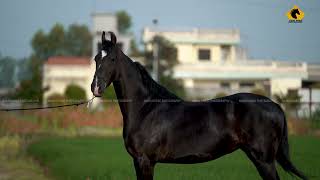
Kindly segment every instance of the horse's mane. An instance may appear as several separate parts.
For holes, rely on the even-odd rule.
[[[164,87],[159,84],[152,79],[146,69],[138,62],[134,62],[133,64],[135,65],[140,74],[142,79],[142,83],[147,87],[153,98],[166,99],[175,99],[180,100],[180,98],[174,94],[172,93]]]

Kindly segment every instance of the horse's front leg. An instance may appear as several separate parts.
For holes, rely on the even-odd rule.
[[[141,157],[134,158],[134,164],[136,172],[137,180],[153,180],[153,176],[154,170],[155,162],[150,161],[149,157],[143,156]]]

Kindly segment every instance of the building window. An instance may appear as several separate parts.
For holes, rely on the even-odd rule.
[[[228,89],[230,88],[230,83],[226,82],[221,82],[220,85],[221,88]]]
[[[231,59],[231,49],[230,45],[222,45],[221,48],[221,60],[225,61]]]
[[[252,82],[241,82],[240,85],[241,88],[251,88],[255,86],[256,85]]]
[[[199,49],[198,52],[198,59],[201,60],[210,60],[210,55],[211,57],[210,50],[211,49]]]

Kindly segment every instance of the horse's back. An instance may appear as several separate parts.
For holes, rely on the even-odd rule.
[[[236,113],[243,114],[241,115],[260,116],[256,118],[258,118],[262,120],[269,120],[282,121],[284,117],[284,113],[281,107],[276,103],[267,97],[260,95],[249,93],[239,93],[237,94],[231,95],[226,97],[226,99],[228,99],[234,104]]]

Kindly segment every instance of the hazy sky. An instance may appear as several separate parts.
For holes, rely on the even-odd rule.
[[[68,25],[72,23],[81,23],[91,26],[91,20],[90,15],[93,11],[104,12],[114,12],[118,10],[125,10],[131,15],[134,24],[132,30],[138,39],[141,39],[142,27],[152,25],[152,19],[157,18],[161,27],[175,28],[184,27],[223,28],[238,28],[241,33],[241,44],[248,49],[248,53],[250,57],[260,59],[275,59],[316,62],[320,62],[320,0],[314,0],[295,1],[289,0],[241,0],[175,0],[100,0],[28,0],[24,1],[18,0],[1,0],[0,5],[0,52],[3,56],[24,57],[30,55],[31,52],[30,41],[34,33],[41,28],[47,32],[55,22],[59,22]],[[305,17],[302,24],[289,24],[285,14],[294,4],[298,5],[305,13]]]

